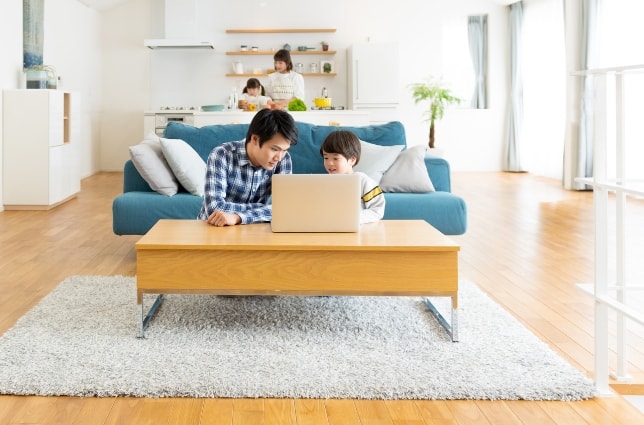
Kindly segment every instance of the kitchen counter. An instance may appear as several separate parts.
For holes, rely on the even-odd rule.
[[[250,123],[256,112],[248,112],[239,110],[233,111],[205,112],[199,111],[179,111],[153,110],[144,112],[144,135],[150,134],[155,132],[155,116],[164,114],[181,115],[189,115],[191,119],[186,121],[194,126],[199,127],[210,125],[225,124]],[[309,110],[307,111],[292,111],[290,112],[296,121],[312,123],[318,125],[366,126],[370,124],[370,115],[368,111],[341,110]]]
[[[320,125],[332,125],[361,126],[369,124],[369,112],[346,110],[310,110],[301,112],[289,111],[296,121],[305,122]],[[223,111],[221,112],[194,112],[195,122],[195,126],[202,126],[216,124],[245,123],[250,123],[256,112],[236,111]]]

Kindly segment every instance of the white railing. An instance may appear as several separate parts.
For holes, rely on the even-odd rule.
[[[598,393],[606,395],[612,394],[609,385],[609,376],[621,382],[631,380],[627,370],[627,324],[629,320],[644,325],[644,315],[641,308],[636,310],[628,301],[636,291],[641,291],[644,286],[626,280],[626,265],[628,256],[626,240],[626,218],[627,196],[644,197],[644,180],[628,179],[626,143],[626,78],[631,75],[644,73],[644,64],[620,67],[597,69],[576,72],[572,75],[583,77],[591,76],[594,88],[593,145],[593,177],[575,179],[592,187],[594,192],[595,234],[594,283],[577,285],[592,295],[595,301],[595,314],[594,381]],[[609,314],[612,310],[615,315],[615,342],[616,364],[613,371],[609,371]],[[615,138],[609,141],[608,130],[609,114],[609,81],[614,80]],[[614,217],[610,215],[612,207],[609,201],[609,193],[615,193]],[[614,150],[615,164],[609,164],[609,147]],[[614,242],[614,255],[609,250],[610,241]],[[611,238],[611,222],[614,227],[614,241]],[[614,165],[614,177],[608,168]]]

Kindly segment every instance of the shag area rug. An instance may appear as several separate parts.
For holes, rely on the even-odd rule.
[[[207,295],[167,295],[148,328],[145,339],[138,339],[135,277],[74,276],[65,280],[0,338],[0,394],[31,395],[174,397],[238,397],[393,399],[477,399],[578,400],[594,397],[593,384],[469,281],[460,282],[459,342],[453,344],[419,297],[298,297],[294,296],[222,297]],[[447,297],[433,300],[449,319]],[[146,302],[152,303],[152,296],[146,296]]]

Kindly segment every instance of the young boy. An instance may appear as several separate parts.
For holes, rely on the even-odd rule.
[[[361,146],[358,138],[353,132],[342,130],[338,130],[329,134],[324,141],[320,149],[326,171],[331,174],[349,174],[354,173],[353,168],[359,161],[361,152]],[[362,198],[362,208],[360,218],[360,224],[378,221],[384,216],[385,206],[385,198],[382,190],[375,181],[365,174],[360,172],[355,172],[360,176],[361,182]]]
[[[272,221],[272,210],[268,201],[271,195],[271,179],[273,174],[292,174],[291,158],[287,150],[297,143],[297,128],[291,115],[285,111],[264,109],[256,113],[250,124],[245,140],[227,142],[213,149],[209,155],[206,169],[204,201],[198,217],[215,226],[223,226]]]

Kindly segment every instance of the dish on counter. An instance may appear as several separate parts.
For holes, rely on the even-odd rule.
[[[222,111],[225,109],[225,105],[221,104],[217,105],[207,105],[201,106],[201,110],[205,112]]]

